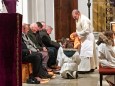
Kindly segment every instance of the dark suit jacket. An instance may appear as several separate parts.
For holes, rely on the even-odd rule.
[[[22,58],[30,54],[29,50],[23,40],[22,38]]]
[[[39,41],[36,37],[36,33],[33,33],[30,29],[28,33],[29,34],[27,34],[31,41],[35,44],[37,48],[41,51],[43,50],[43,47],[39,45]]]
[[[36,38],[38,43],[41,47],[46,47],[44,43],[43,43],[40,35],[40,31],[39,30],[36,34]]]
[[[42,39],[42,42],[46,45],[44,46],[50,47],[54,47],[58,49],[60,47],[59,43],[52,41],[49,35],[50,34],[46,34],[48,33],[44,30],[40,31],[39,33]]]

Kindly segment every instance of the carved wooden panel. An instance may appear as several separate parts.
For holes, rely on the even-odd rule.
[[[61,39],[63,37],[64,37],[68,38],[71,33],[77,30],[76,29],[76,28],[74,20],[72,17],[71,12],[72,14],[72,10],[77,8],[77,2],[79,1],[75,0],[54,0],[54,6],[55,10],[54,8],[55,14],[55,34],[56,40]]]

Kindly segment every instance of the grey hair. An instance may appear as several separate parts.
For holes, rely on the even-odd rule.
[[[53,28],[52,27],[47,25],[46,27],[46,31],[48,29],[52,29],[53,31]]]

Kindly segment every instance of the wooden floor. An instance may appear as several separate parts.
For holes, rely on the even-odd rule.
[[[30,84],[23,83],[23,86],[100,86],[99,83],[99,75],[97,69],[95,72],[88,74],[79,74],[79,78],[77,79],[64,79],[59,76],[61,75],[57,75],[55,79],[51,79],[48,83],[42,84],[32,84],[34,85]],[[105,81],[103,81],[103,86],[109,86],[107,82]]]

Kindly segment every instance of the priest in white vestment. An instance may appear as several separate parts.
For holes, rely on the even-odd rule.
[[[82,50],[80,50],[80,54],[81,62],[78,68],[78,71],[84,71],[85,72],[90,71],[95,69],[97,63],[96,62],[97,59],[96,58],[94,55],[94,51],[95,47],[94,49],[95,39],[93,33],[93,28],[91,22],[87,17],[83,15],[76,9],[75,8],[72,12],[72,15],[76,22],[76,33],[81,39],[82,41],[82,37],[84,42],[81,43],[82,46],[81,47]],[[89,52],[86,54],[82,52],[84,52]],[[89,47],[86,49],[85,51],[85,49],[87,46]],[[93,46],[91,47],[90,48],[89,46]],[[86,43],[89,42],[91,43]],[[88,54],[90,55],[87,55]]]

